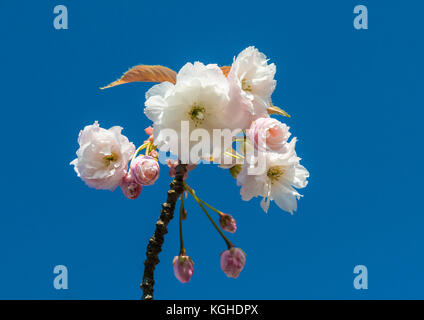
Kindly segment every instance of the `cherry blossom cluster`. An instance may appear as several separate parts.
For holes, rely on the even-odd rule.
[[[138,149],[121,133],[122,127],[101,128],[97,122],[84,128],[79,134],[77,158],[71,162],[77,174],[88,186],[98,189],[114,190],[118,185],[126,197],[133,200],[140,196],[143,187],[152,185],[157,181],[160,171],[159,158],[168,150],[177,160],[166,159],[170,176],[174,177],[178,163],[186,164],[187,172],[183,178],[186,182],[189,173],[202,161],[194,161],[190,155],[194,151],[200,150],[202,160],[210,160],[231,173],[241,188],[240,192],[243,200],[248,201],[255,197],[262,197],[261,207],[267,213],[272,200],[283,210],[293,214],[297,209],[297,201],[301,196],[297,190],[306,187],[309,173],[301,164],[295,149],[297,139],[292,137],[287,125],[270,116],[276,109],[280,114],[288,115],[271,103],[271,96],[276,86],[275,74],[277,69],[273,63],[269,64],[265,56],[253,47],[248,47],[236,57],[227,73],[216,64],[188,63],[181,68],[174,82],[165,81],[153,86],[146,94],[144,113],[154,124],[144,130],[148,137]],[[185,190],[196,201],[226,242],[228,249],[221,254],[221,268],[228,277],[237,278],[245,265],[246,255],[241,249],[234,246],[221,230],[233,233],[237,230],[235,218],[222,212],[198,197],[193,189],[184,182]],[[194,271],[193,259],[187,255],[182,236],[182,221],[187,218],[183,195],[180,199],[180,254],[173,259],[175,277],[183,283],[190,281]],[[216,130],[231,132],[230,140],[222,134],[216,144]],[[209,214],[208,209],[218,214],[219,227]],[[195,135],[198,139],[191,139]]]

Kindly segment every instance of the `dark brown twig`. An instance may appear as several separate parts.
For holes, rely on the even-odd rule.
[[[187,169],[185,164],[178,164],[174,180],[171,183],[166,202],[162,204],[161,214],[156,224],[156,229],[153,236],[149,239],[149,243],[147,247],[144,273],[142,282],[140,287],[143,291],[142,300],[153,300],[154,274],[154,270],[159,261],[158,256],[162,249],[162,245],[164,241],[164,236],[167,232],[167,225],[172,220],[177,200],[184,190],[184,182],[183,178]]]

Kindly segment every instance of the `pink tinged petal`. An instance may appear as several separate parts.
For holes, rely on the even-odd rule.
[[[261,151],[272,151],[281,153],[290,150],[287,142],[291,134],[288,126],[273,118],[267,117],[263,117],[265,118],[260,118],[254,121],[250,127],[248,134],[249,138],[254,144],[255,149]]]
[[[142,186],[136,182],[134,178],[129,174],[126,174],[122,179],[120,185],[121,189],[123,193],[127,198],[132,200],[138,198],[142,190]]]
[[[236,221],[231,215],[227,214],[222,214],[219,220],[219,221],[221,228],[226,231],[231,233],[235,233],[237,229]]]
[[[149,154],[149,156],[153,157],[154,158],[158,158],[159,155],[157,151],[156,150],[152,150]]]
[[[189,282],[194,272],[194,264],[192,259],[188,256],[182,255],[178,255],[180,256],[175,256],[173,262],[173,268],[175,277],[182,283],[186,283]]]
[[[131,169],[131,174],[134,178],[137,183],[144,186],[154,184],[159,177],[160,169],[158,162],[153,157],[149,156],[139,156],[132,161],[130,171]]]
[[[104,189],[113,190],[119,185],[122,178],[125,174],[125,170],[128,164],[130,158],[135,150],[135,146],[129,142],[128,138],[121,134],[122,128],[118,126],[113,127],[108,130],[99,127],[97,120],[93,125],[87,126],[79,133],[78,142],[80,147],[77,153],[78,158],[71,163],[80,178],[89,186],[98,189]],[[113,155],[113,160],[107,160],[105,157]]]
[[[150,136],[151,135],[153,134],[153,129],[150,125],[149,127],[145,128],[145,130],[144,130],[146,134]]]
[[[237,278],[244,267],[246,261],[246,257],[243,251],[238,248],[232,247],[231,249],[224,251],[221,255],[221,268],[228,277]]]
[[[250,87],[247,89],[241,90],[241,94],[250,104],[251,112],[253,116],[267,113],[267,107],[269,107],[270,99],[271,95],[275,88],[276,82],[274,79],[276,68],[274,64],[268,65],[266,56],[253,47],[248,47],[240,53],[234,61],[229,74],[228,77],[230,84],[235,77],[238,81],[245,81],[245,84]]]

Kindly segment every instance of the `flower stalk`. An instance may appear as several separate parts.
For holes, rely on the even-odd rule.
[[[203,205],[203,201],[197,197],[193,189],[189,187],[185,182],[184,184],[185,190],[187,190],[191,196],[195,199],[210,221],[226,243],[228,248],[229,249],[233,247],[235,246],[231,243],[231,242],[224,234],[209,214],[206,209]],[[219,212],[219,211],[211,206],[210,205],[211,210],[213,208],[214,211]],[[208,205],[205,203],[204,201],[205,205]]]
[[[217,213],[219,216],[223,216],[225,214],[219,210],[215,208],[214,207],[203,200],[201,198],[197,197],[197,198],[199,201],[210,209]],[[193,192],[195,191],[193,190],[192,190]]]

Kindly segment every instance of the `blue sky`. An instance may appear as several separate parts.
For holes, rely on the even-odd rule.
[[[127,200],[120,192],[96,191],[87,187],[78,179],[69,163],[76,155],[78,130],[98,120],[103,127],[123,125],[125,134],[137,145],[145,139],[143,129],[150,124],[143,112],[144,94],[151,84],[131,84],[102,91],[97,88],[114,80],[129,67],[139,64],[162,64],[177,70],[189,60],[228,65],[236,54],[249,45],[255,45],[277,65],[277,87],[272,100],[292,115],[287,123],[298,140],[297,151],[311,174],[297,213],[291,216],[272,205],[268,215],[259,208],[259,199],[243,203],[235,182],[228,173],[214,166],[203,165],[195,170],[188,180],[199,196],[237,218],[238,230],[230,239],[248,254],[246,266],[238,280],[227,278],[219,268],[219,254],[226,246],[194,201],[187,201],[188,219],[184,224],[186,249],[195,261],[195,273],[190,283],[182,285],[174,277],[171,263],[179,248],[177,219],[171,222],[156,274],[156,299],[352,299],[423,298],[424,269],[423,246],[422,172],[423,66],[423,5],[415,1],[252,1],[240,1],[122,1],[118,3],[99,1],[0,1],[0,7],[2,136],[3,143],[0,227],[0,299],[139,299],[146,243],[151,235],[170,181],[164,166],[159,181],[152,187],[145,187],[138,201]],[[369,30],[353,29],[353,8],[359,4],[367,5],[369,12]],[[368,267],[369,289],[358,291],[353,288],[353,268],[360,264]],[[59,4],[67,5],[69,15],[69,30],[55,30],[53,8]],[[69,273],[69,290],[55,290],[53,268],[57,265],[66,265]]]

